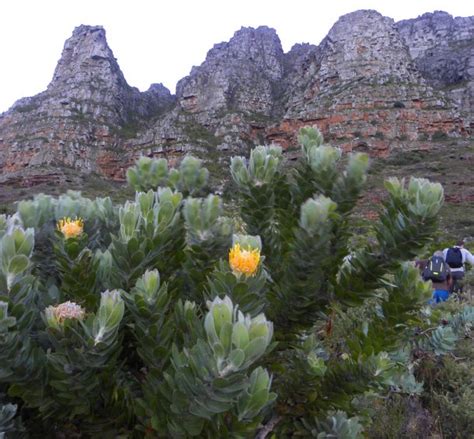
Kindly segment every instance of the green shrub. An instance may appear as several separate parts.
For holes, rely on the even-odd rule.
[[[178,169],[168,169],[168,162],[164,159],[153,159],[142,156],[137,161],[134,167],[129,168],[127,172],[127,180],[129,185],[137,191],[142,191],[155,190],[161,186],[167,186],[181,192],[185,195],[199,195],[204,191],[207,185],[209,177],[209,173],[207,169],[202,167],[202,161],[192,156],[187,156],[182,160]]]
[[[420,132],[418,135],[418,140],[421,141],[425,141],[429,140],[429,136],[428,134],[424,132]]]
[[[422,396],[425,404],[439,421],[440,428],[444,437],[472,437],[474,433],[474,415],[472,409],[474,402],[474,350],[472,344],[472,339],[468,338],[460,343],[454,352],[454,356],[446,356],[441,358],[426,357],[418,369],[419,378],[425,381],[425,390]]]
[[[107,199],[88,200],[73,192],[58,199],[43,196],[18,204],[18,215],[0,217],[0,393],[0,424],[12,431],[21,414],[27,429],[33,433],[56,430],[94,437],[252,437],[273,431],[276,437],[360,437],[367,417],[355,401],[368,394],[383,395],[391,388],[403,393],[420,393],[422,385],[414,380],[411,353],[414,348],[438,355],[451,350],[471,320],[470,313],[454,316],[447,330],[441,329],[418,336],[419,330],[435,321],[422,312],[431,288],[419,278],[418,271],[405,261],[412,259],[429,244],[443,200],[443,188],[424,179],[388,180],[378,222],[372,223],[371,240],[359,240],[352,230],[352,213],[362,193],[368,169],[368,157],[362,153],[343,157],[340,150],[324,144],[320,132],[306,127],[299,134],[302,157],[294,169],[285,173],[281,148],[257,146],[248,158],[234,157],[230,165],[243,234],[234,234],[232,219],[225,216],[221,200],[215,195],[192,199],[207,180],[207,173],[194,158],[185,159],[178,170],[168,171],[167,162],[142,159],[128,173],[130,183],[145,192],[137,192],[134,200],[116,207]],[[12,403],[18,404],[15,419]]]

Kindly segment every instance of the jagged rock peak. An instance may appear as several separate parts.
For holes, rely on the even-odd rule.
[[[208,53],[204,64],[214,64],[219,65],[224,62],[228,65],[238,65],[243,61],[247,64],[256,64],[268,70],[265,74],[274,79],[279,79],[281,76],[281,60],[283,56],[283,51],[281,42],[275,30],[266,26],[259,26],[258,28],[244,27],[234,33],[229,42],[223,42],[215,45]],[[198,68],[194,67],[192,73],[196,72]]]
[[[65,43],[62,54],[54,73],[53,78],[48,88],[53,88],[59,84],[70,83],[76,84],[93,80],[102,80],[107,82],[114,78],[122,87],[126,85],[125,79],[110,48],[107,43],[105,29],[101,26],[81,25],[75,28],[72,35]]]
[[[255,28],[245,27],[236,32],[229,42],[217,43],[208,53],[206,59],[202,65],[193,68],[189,76],[181,80],[177,85],[177,97],[183,110],[194,113],[201,113],[205,111],[227,110],[250,111],[257,113],[270,114],[272,110],[274,86],[283,76],[283,61],[284,55],[280,40],[275,30],[265,26]]]
[[[398,21],[397,23],[416,21],[426,20],[445,21],[451,21],[466,20],[472,17],[454,17],[446,11],[437,10],[432,12],[427,12],[421,15],[416,18]]]
[[[245,51],[255,52],[264,49],[270,48],[274,51],[279,51],[283,52],[280,40],[275,29],[265,26],[260,26],[256,28],[248,27],[243,27],[239,30],[235,32],[229,42],[223,42],[215,45],[207,54],[207,60],[211,59],[215,56],[219,56],[223,53],[223,49],[228,54],[236,55],[240,56],[245,55]]]
[[[445,11],[437,10],[432,12],[427,12],[416,18],[416,20],[427,18],[435,18],[435,17],[439,18],[443,17],[444,18],[448,18],[452,19],[453,18],[452,15]]]
[[[321,50],[325,59],[322,63],[321,72],[323,78],[335,77],[343,81],[350,81],[362,77],[371,77],[375,76],[389,80],[396,78],[399,81],[417,81],[419,77],[411,61],[407,50],[395,27],[393,19],[383,16],[375,10],[359,10],[340,17],[321,44]]]
[[[454,17],[448,13],[443,11],[436,11],[432,13],[426,13],[414,19],[402,20],[396,23],[396,27],[409,44],[411,50],[420,39],[427,46],[449,46],[453,40],[459,41],[464,40],[468,42],[472,41],[474,33],[474,16],[464,17]],[[420,54],[420,50],[411,51],[411,55],[416,59]],[[422,50],[428,48],[422,46]],[[411,41],[413,37],[416,41]]]
[[[449,13],[442,11],[436,11],[432,13],[426,13],[415,19],[402,20],[396,23],[396,27],[409,48],[412,58],[415,59],[425,56],[427,51],[433,49],[439,50],[442,47],[456,50],[460,49],[459,44],[455,47],[451,47],[454,42],[463,42],[463,46],[470,50],[474,35],[474,16],[466,17],[453,17]]]

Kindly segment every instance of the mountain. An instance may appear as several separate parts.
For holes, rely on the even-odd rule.
[[[434,140],[469,138],[474,126],[474,17],[455,18],[444,12],[429,13],[412,20],[396,22],[372,10],[361,10],[342,16],[319,45],[298,44],[285,54],[276,31],[268,27],[242,28],[227,42],[216,44],[208,53],[204,62],[179,81],[174,96],[162,84],[154,84],[144,93],[128,85],[106,40],[105,30],[99,26],[78,26],[65,44],[62,54],[47,90],[35,96],[21,99],[0,116],[0,183],[28,187],[44,182],[61,184],[73,175],[98,175],[119,181],[124,178],[126,168],[139,156],[165,157],[173,161],[190,152],[208,160],[209,166],[217,169],[230,154],[246,154],[254,144],[275,142],[290,150],[295,145],[297,130],[304,125],[318,125],[330,143],[340,145],[345,151],[362,150],[374,156],[387,156],[394,151],[429,149]]]

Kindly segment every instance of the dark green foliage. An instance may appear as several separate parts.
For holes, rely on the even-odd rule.
[[[288,173],[280,147],[256,147],[249,158],[233,158],[231,168],[240,207],[240,218],[226,218],[220,197],[190,198],[204,192],[208,174],[197,159],[186,157],[178,169],[170,170],[166,161],[142,158],[128,173],[129,183],[140,190],[133,200],[115,208],[108,199],[88,200],[73,192],[58,199],[43,196],[19,205],[20,217],[0,217],[0,390],[8,393],[1,399],[0,420],[12,431],[13,402],[32,432],[56,431],[88,437],[157,437],[250,438],[264,430],[278,437],[360,437],[368,418],[368,401],[395,392],[419,395],[423,389],[413,375],[415,352],[435,358],[452,351],[473,321],[469,309],[448,318],[445,326],[422,310],[431,288],[420,280],[416,269],[405,262],[426,248],[436,227],[436,218],[443,201],[442,186],[420,179],[388,180],[378,222],[364,226],[370,237],[362,240],[354,230],[354,211],[365,184],[369,159],[363,154],[343,156],[340,151],[325,144],[319,132],[307,127],[299,135],[303,156]],[[56,221],[64,217],[84,219],[84,231],[70,238],[54,232]],[[246,235],[232,234],[236,224]]]
[[[164,276],[169,277],[175,275],[180,261],[183,257],[184,238],[183,233],[183,223],[179,212],[182,197],[181,193],[174,193],[168,189],[164,189],[157,192],[137,193],[135,203],[127,203],[119,209],[120,225],[120,233],[112,238],[112,242],[108,251],[111,256],[112,267],[103,271],[116,274],[112,279],[113,286],[123,288],[127,290],[133,286],[136,280],[145,270],[157,268]],[[104,265],[111,263],[108,255],[103,254]]]
[[[148,367],[155,367],[160,368],[165,364],[170,354],[169,350],[172,338],[165,337],[166,333],[163,328],[170,304],[170,296],[167,290],[167,283],[161,284],[158,270],[146,271],[144,275],[138,279],[134,288],[128,293],[124,293],[130,315],[129,324],[138,344],[137,353]]]
[[[280,398],[277,411],[285,418],[281,421],[282,431],[288,432],[302,425],[311,426],[311,417],[336,409],[352,412],[354,397],[368,390],[379,391],[392,382],[403,388],[419,389],[412,377],[387,352],[402,348],[414,336],[414,325],[421,324],[419,309],[429,296],[429,289],[419,278],[417,270],[399,263],[413,258],[430,240],[436,229],[436,216],[442,204],[443,194],[441,186],[422,180],[411,179],[409,184],[392,178],[386,184],[388,193],[382,206],[379,221],[372,226],[374,239],[351,251],[351,214],[356,205],[366,180],[368,161],[364,154],[356,154],[343,161],[339,150],[323,144],[322,136],[313,129],[303,129],[299,135],[303,156],[293,175],[284,176],[285,204],[281,205],[274,189],[280,157],[278,151],[261,149],[252,154],[248,163],[243,159],[233,159],[232,174],[241,194],[241,214],[250,231],[261,234],[264,250],[283,240],[286,245],[278,247],[278,259],[274,260],[271,252],[264,251],[273,281],[268,295],[268,312],[275,324],[278,347],[268,360],[276,376],[275,383]],[[345,315],[346,307],[361,305],[368,299],[375,300],[376,308],[335,346],[331,334],[338,302],[342,305],[339,312]],[[320,320],[326,320],[327,329],[320,333],[321,340],[307,352],[298,340]],[[293,220],[279,221],[285,214]],[[285,363],[284,377],[281,367]]]
[[[207,283],[207,279],[220,259],[226,258],[232,243],[232,224],[229,218],[223,216],[222,203],[218,196],[210,195],[204,199],[189,198],[184,202],[183,213],[187,234],[186,259],[184,272],[186,277],[188,288],[187,298],[198,302],[202,301],[204,289]],[[215,298],[214,293],[209,299]]]
[[[432,141],[437,142],[444,141],[448,139],[448,135],[444,132],[440,131],[437,131],[432,134],[431,139]]]
[[[99,260],[95,258],[91,250],[86,247],[88,243],[88,236],[84,234],[77,238],[64,239],[61,233],[57,230],[53,247],[59,280],[58,284],[63,300],[74,300],[85,307],[95,309],[100,299],[97,276]]]
[[[111,385],[115,380],[116,363],[120,348],[120,340],[118,334],[119,325],[124,311],[123,303],[118,292],[107,292],[102,294],[100,306],[96,314],[88,317],[84,324],[73,319],[65,321],[63,325],[58,325],[46,309],[47,335],[49,349],[42,363],[38,362],[35,367],[43,366],[44,376],[35,380],[32,375],[24,384],[17,383],[12,385],[9,390],[10,395],[22,398],[28,406],[39,408],[42,417],[46,419],[51,417],[55,419],[71,418],[77,415],[85,415],[86,422],[92,422],[94,412],[98,412],[112,400]],[[109,388],[109,392],[103,391]]]
[[[473,339],[465,339],[454,352],[454,356],[446,356],[440,359],[426,358],[419,368],[419,379],[423,379],[425,383],[425,391],[422,396],[426,405],[439,421],[440,428],[444,437],[461,438],[474,437],[474,414],[472,409],[474,402],[474,376],[473,372],[474,360]]]
[[[0,397],[0,436],[3,439],[5,434],[18,432],[18,418],[14,419],[17,412],[17,406],[10,403],[2,404]]]
[[[423,407],[419,398],[412,396],[408,396],[395,393],[385,399],[371,402],[371,407],[370,409],[372,421],[366,432],[367,437],[375,439],[386,439],[399,438],[416,439],[438,435],[434,417]]]
[[[206,289],[206,298],[210,299],[217,296],[223,297],[226,296],[230,297],[234,303],[238,303],[240,310],[253,316],[255,316],[262,312],[266,305],[266,294],[268,275],[264,268],[260,268],[254,276],[250,277],[236,277],[232,272],[227,262],[221,261],[216,268],[210,275],[208,279],[208,286]]]

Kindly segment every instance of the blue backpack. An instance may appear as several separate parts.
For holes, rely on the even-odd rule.
[[[462,253],[460,248],[456,247],[452,247],[454,248],[449,248],[446,255],[446,263],[452,268],[459,268],[463,267]]]

